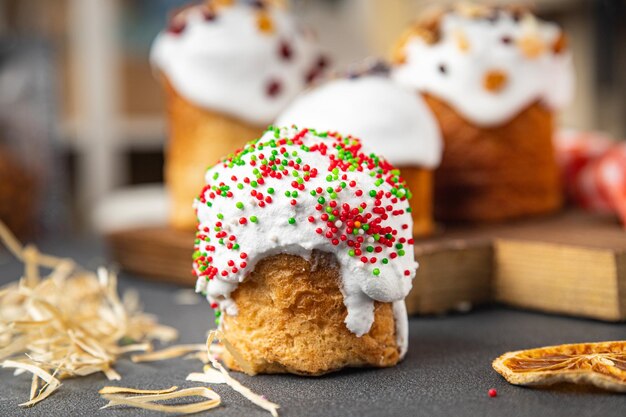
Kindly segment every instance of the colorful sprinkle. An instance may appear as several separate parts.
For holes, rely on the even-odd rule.
[[[270,97],[275,97],[279,95],[282,89],[282,84],[277,80],[272,80],[268,82],[266,89],[266,94]]]

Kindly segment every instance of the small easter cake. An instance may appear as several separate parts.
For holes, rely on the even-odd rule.
[[[347,77],[332,79],[301,94],[278,118],[276,124],[282,126],[293,125],[354,135],[362,140],[365,145],[401,169],[404,178],[413,195],[411,203],[415,236],[429,235],[433,230],[432,197],[433,187],[432,182],[433,170],[440,164],[442,149],[441,134],[437,122],[430,109],[418,95],[396,84],[389,78],[384,64],[379,63],[362,72],[353,72]]]
[[[559,174],[552,143],[556,112],[570,102],[573,93],[574,75],[571,55],[563,32],[557,25],[540,20],[525,9],[506,7],[490,7],[464,3],[425,16],[407,31],[394,50],[394,79],[424,97],[439,121],[444,139],[443,161],[435,174],[435,217],[444,220],[497,221],[553,212],[560,208],[562,197]]]
[[[408,200],[411,196],[397,170],[389,162],[364,149],[360,141],[352,137],[295,128],[271,128],[260,138],[206,171],[206,185],[194,203],[199,221],[194,256],[194,270],[197,276],[197,291],[205,294],[215,311],[225,337],[251,366],[247,373],[288,373],[318,375],[348,367],[386,367],[396,365],[406,353],[408,340],[407,314],[404,299],[411,288],[417,267],[413,253],[412,220]],[[231,369],[242,370],[227,351],[223,359]]]
[[[169,128],[169,141],[167,146],[165,175],[172,202],[170,224],[176,228],[193,230],[196,222],[191,205],[202,183],[201,178],[208,165],[259,136],[292,99],[324,70],[328,61],[321,55],[314,32],[301,25],[290,12],[276,1],[264,0],[208,0],[203,3],[186,7],[172,14],[168,26],[155,39],[151,52],[151,60],[166,94]]]

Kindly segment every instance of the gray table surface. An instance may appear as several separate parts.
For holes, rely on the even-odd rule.
[[[494,307],[475,310],[467,314],[442,317],[417,317],[410,320],[410,346],[406,359],[395,368],[348,370],[316,378],[308,378],[288,375],[248,376],[235,374],[236,378],[255,391],[280,404],[281,416],[517,416],[626,416],[626,395],[577,388],[533,389],[511,386],[492,370],[490,363],[498,355],[507,351],[553,344],[626,339],[626,325],[552,316]],[[48,399],[30,409],[20,409],[17,405],[27,399],[30,379],[26,376],[15,378],[6,370],[0,370],[0,416],[130,416],[155,414],[144,410],[116,408],[98,410],[106,403],[96,393],[102,386],[117,384],[130,387],[163,388],[173,385],[188,387],[200,385],[184,381],[187,374],[201,369],[199,361],[176,359],[154,363],[134,364],[124,358],[116,366],[123,380],[112,384],[102,375],[66,380],[60,390]],[[204,301],[194,305],[177,305],[172,294],[179,290],[175,286],[144,281],[137,277],[122,274],[121,288],[135,287],[139,292],[146,311],[157,314],[162,322],[180,329],[180,343],[200,343],[212,321],[211,310]],[[105,262],[103,247],[96,241],[63,243],[43,242],[42,248],[53,254],[73,257],[84,265],[92,268]],[[198,415],[226,416],[270,416],[225,386],[218,385],[213,388],[223,397],[221,408]],[[19,265],[0,252],[0,285],[16,278],[20,270]],[[496,387],[498,394],[497,398],[488,398],[487,391]]]

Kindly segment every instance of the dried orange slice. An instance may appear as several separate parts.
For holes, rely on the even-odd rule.
[[[626,392],[626,341],[573,344],[560,345],[506,353],[493,361],[492,366],[499,373],[511,384],[520,385],[549,385],[562,382],[566,382],[578,384],[591,384],[603,389],[621,392]]]

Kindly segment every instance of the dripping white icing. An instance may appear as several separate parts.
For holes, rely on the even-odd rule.
[[[556,25],[539,20],[528,14],[518,22],[510,12],[501,9],[495,19],[469,17],[459,13],[450,12],[443,16],[440,23],[440,39],[429,45],[421,36],[415,36],[404,46],[405,62],[397,66],[393,73],[394,79],[402,85],[431,94],[445,101],[466,118],[478,125],[491,126],[505,123],[535,101],[539,101],[553,109],[560,109],[569,103],[573,95],[574,77],[571,53],[567,51],[554,52],[552,48],[562,33]],[[484,87],[485,78],[491,70],[505,74],[506,78],[503,88],[498,91],[490,91]],[[532,57],[524,53],[520,45],[521,39],[530,39],[542,50]]]
[[[336,131],[343,134],[351,134],[361,139],[366,146],[398,166],[417,166],[433,168],[439,165],[442,151],[441,133],[432,112],[419,96],[397,85],[383,75],[370,75],[351,79],[339,79],[330,81],[317,88],[304,92],[279,116],[276,123],[281,126],[293,125],[321,130]]]
[[[156,68],[162,72],[180,95],[200,107],[217,110],[257,125],[268,125],[278,114],[306,85],[309,80],[323,68],[319,49],[312,33],[300,27],[285,10],[269,4],[264,7],[272,23],[272,30],[260,31],[257,22],[259,10],[246,2],[239,1],[232,5],[216,8],[214,18],[207,20],[205,6],[197,6],[185,11],[179,19],[184,19],[183,29],[179,31],[165,30],[156,37],[151,52],[151,60]]]

